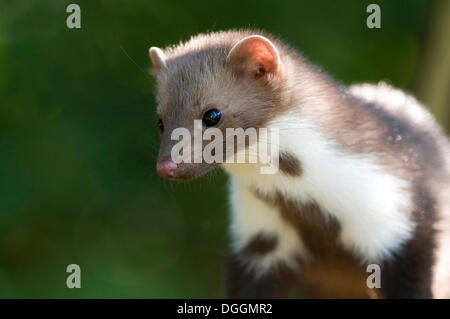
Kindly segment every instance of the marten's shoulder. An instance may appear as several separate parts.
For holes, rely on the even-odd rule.
[[[450,180],[450,144],[447,137],[430,112],[413,97],[413,96],[382,82],[377,85],[366,84],[354,85],[349,88],[350,93],[355,97],[381,121],[389,128],[385,137],[387,143],[392,147],[391,151],[395,151],[396,146],[399,149],[397,155],[404,155],[404,161],[414,162],[417,166],[416,169],[429,174],[433,175],[432,178],[441,177]]]

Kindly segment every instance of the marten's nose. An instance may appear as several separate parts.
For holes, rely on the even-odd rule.
[[[170,159],[166,159],[157,162],[157,171],[159,175],[163,178],[165,178],[169,179],[174,177],[178,166],[175,162]]]

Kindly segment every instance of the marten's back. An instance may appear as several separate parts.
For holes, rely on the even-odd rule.
[[[436,298],[450,298],[450,143],[430,113],[411,96],[401,91],[382,83],[376,86],[367,84],[352,86],[350,89],[351,93],[367,102],[373,107],[379,107],[391,114],[409,123],[412,130],[419,130],[423,134],[423,138],[414,140],[414,147],[416,152],[423,152],[422,156],[429,159],[420,162],[418,169],[421,173],[419,182],[423,184],[423,189],[427,189],[428,195],[433,199],[432,211],[423,211],[420,217],[430,219],[431,229],[435,231],[435,245],[432,294]]]

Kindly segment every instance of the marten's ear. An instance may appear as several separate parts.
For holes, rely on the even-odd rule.
[[[162,50],[156,47],[151,47],[149,50],[149,55],[152,62],[154,71],[156,76],[161,70],[167,69],[167,66],[165,60],[165,56]]]
[[[230,51],[227,57],[227,63],[232,66],[233,70],[239,74],[247,76],[251,78],[258,78],[269,75],[279,78],[281,78],[282,69],[280,57],[277,50],[270,40],[262,36],[256,35],[252,35],[240,40]]]

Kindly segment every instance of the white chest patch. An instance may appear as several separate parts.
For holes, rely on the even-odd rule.
[[[256,270],[255,274],[259,275],[276,263],[281,262],[294,269],[299,267],[297,257],[308,258],[308,253],[304,247],[302,242],[295,229],[289,224],[272,208],[255,196],[255,194],[246,186],[234,179],[231,179],[231,196],[232,212],[231,219],[232,251],[239,252],[255,235],[262,234],[276,235],[278,244],[275,250],[256,260],[246,260],[248,266]]]
[[[352,252],[364,262],[376,262],[389,256],[411,237],[414,227],[409,215],[412,205],[408,183],[390,173],[376,162],[376,154],[357,154],[346,152],[335,143],[323,136],[310,120],[297,118],[294,114],[277,118],[268,127],[279,128],[279,135],[280,150],[284,150],[298,157],[302,167],[302,175],[298,177],[287,176],[280,172],[272,175],[259,174],[258,164],[224,164],[225,169],[231,173],[237,183],[245,187],[257,188],[261,193],[269,195],[278,192],[287,199],[304,203],[314,201],[325,212],[336,218],[341,227],[339,240],[343,247]],[[248,207],[241,207],[238,202],[233,202],[236,213],[247,217],[234,219],[237,224],[241,221],[256,227],[263,222],[257,219],[266,218],[266,214],[248,213]],[[236,232],[250,231],[251,226],[234,225]],[[241,192],[243,196],[251,196]],[[238,186],[232,186],[232,190]]]

